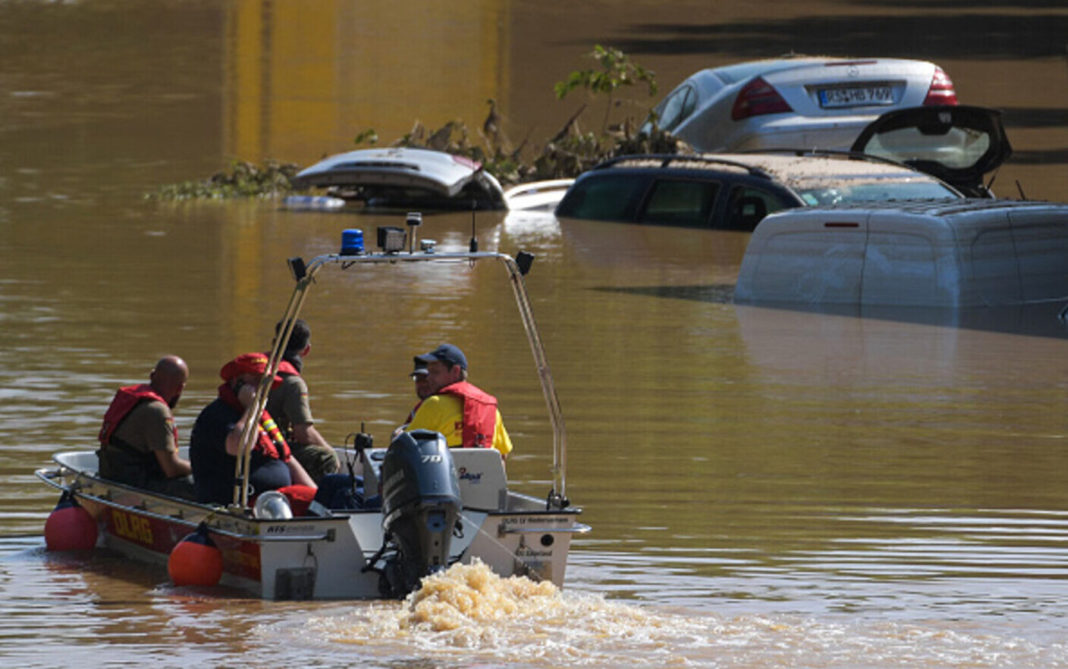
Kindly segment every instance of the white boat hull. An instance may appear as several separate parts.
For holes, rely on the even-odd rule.
[[[97,478],[95,452],[72,452],[56,454],[57,469],[38,471],[38,476],[55,487],[70,490],[80,504],[98,521],[100,544],[135,560],[166,564],[173,548],[203,522],[222,555],[223,571],[221,583],[264,599],[371,599],[383,597],[379,573],[368,568],[384,542],[381,510],[338,511],[328,517],[308,516],[279,520],[253,518],[250,514],[186,501]],[[466,503],[450,547],[450,562],[481,561],[502,577],[524,576],[562,586],[572,535],[590,529],[576,521],[580,509],[548,510],[544,501],[504,489],[494,492],[484,488],[504,479],[496,452],[457,448],[453,455],[468,475],[460,485]],[[491,496],[500,500],[494,510],[479,509]]]

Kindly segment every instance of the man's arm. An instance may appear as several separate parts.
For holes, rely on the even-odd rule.
[[[513,446],[508,433],[504,426],[499,409],[496,414],[496,421],[493,442],[493,447],[497,449],[501,454],[502,458],[506,458],[513,449]]]
[[[278,390],[282,394],[281,409],[292,430],[292,440],[295,444],[331,446],[315,428],[308,398],[308,391],[307,384],[301,376],[287,376]]]
[[[297,459],[291,456],[285,463],[289,469],[291,478],[293,484],[307,486],[313,488],[317,488],[315,483]]]
[[[225,449],[228,454],[235,457],[239,454],[241,443],[241,435],[246,422],[250,418],[252,402],[256,392],[256,388],[251,384],[246,384],[240,388],[237,395],[239,401],[245,409],[238,421],[235,423],[226,437]]]
[[[315,428],[313,423],[300,423],[293,425],[293,435],[295,443],[305,445],[314,445],[331,446]]]
[[[227,454],[236,457],[240,450],[241,436],[247,416],[247,412],[235,423],[226,437],[225,449]]]
[[[172,450],[160,451],[158,450],[154,452],[161,469],[167,478],[173,478],[190,475],[192,472],[190,462],[179,458],[177,452]]]
[[[144,405],[142,417],[149,417],[151,428],[145,432],[148,447],[155,456],[161,470],[166,478],[174,478],[191,474],[191,467],[189,462],[178,457],[178,445],[175,440],[174,420],[170,409],[161,402],[151,402]]]

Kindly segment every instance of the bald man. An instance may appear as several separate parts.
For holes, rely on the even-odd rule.
[[[100,476],[125,484],[188,499],[194,499],[190,462],[178,456],[178,436],[172,412],[179,400],[189,375],[187,364],[179,356],[167,355],[158,361],[149,376],[149,383],[122,387],[117,392],[105,415],[99,438],[102,447],[97,451]]]

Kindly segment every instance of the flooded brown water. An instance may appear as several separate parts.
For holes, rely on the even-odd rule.
[[[736,306],[727,302],[748,235],[555,220],[548,216],[478,213],[475,226],[482,248],[537,254],[528,284],[560,395],[569,435],[567,492],[595,530],[575,544],[564,592],[511,598],[508,585],[484,584],[500,604],[478,611],[442,611],[436,625],[398,627],[402,604],[264,602],[173,589],[164,571],[97,554],[88,559],[45,554],[40,530],[57,497],[31,474],[57,450],[91,448],[101,414],[116,386],[141,380],[161,353],[179,353],[193,374],[176,416],[184,435],[214,392],[219,366],[236,353],[265,348],[292,286],[283,259],[335,252],[342,229],[399,223],[397,218],[283,211],[273,202],[154,203],[141,198],[157,185],[206,176],[236,159],[309,162],[349,148],[359,130],[374,127],[385,142],[409,130],[415,118],[433,127],[457,117],[479,125],[491,98],[498,101],[512,140],[547,138],[574,112],[581,100],[555,101],[550,90],[597,43],[618,45],[658,73],[662,93],[697,68],[790,51],[928,58],[947,69],[962,101],[1003,108],[1016,152],[994,186],[1001,193],[1064,201],[1068,158],[1068,12],[1061,3],[864,2],[476,2],[449,9],[413,3],[136,2],[0,4],[0,414],[7,429],[0,511],[0,659],[12,666],[208,665],[516,666],[1068,666],[1062,623],[1068,600],[1068,359],[1063,328],[1046,315],[820,314]],[[306,370],[321,431],[335,443],[364,424],[381,443],[415,400],[406,373],[412,355],[447,339],[468,351],[474,381],[498,395],[517,450],[508,467],[510,480],[535,495],[547,491],[550,435],[533,366],[498,268],[479,266],[457,276],[421,267],[319,286],[304,309],[314,333]],[[472,231],[469,215],[427,215],[422,234],[445,247],[465,247]]]

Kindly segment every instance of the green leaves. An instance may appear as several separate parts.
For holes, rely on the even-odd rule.
[[[163,186],[153,193],[146,195],[146,199],[171,200],[212,199],[222,199],[256,197],[272,197],[288,193],[292,190],[291,179],[301,168],[297,165],[267,161],[261,166],[241,161],[233,161],[228,172],[218,172],[206,180],[190,181]]]
[[[610,47],[604,47],[598,44],[590,54],[601,68],[575,71],[571,72],[565,80],[555,84],[554,90],[558,99],[562,99],[569,93],[578,88],[583,88],[593,95],[607,95],[611,97],[616,90],[622,86],[631,86],[641,83],[647,83],[649,95],[654,96],[657,91],[655,73],[634,62],[620,50]]]
[[[379,138],[375,130],[371,128],[368,128],[357,134],[354,140],[354,144],[359,145],[365,143],[373,145],[378,143]]]

